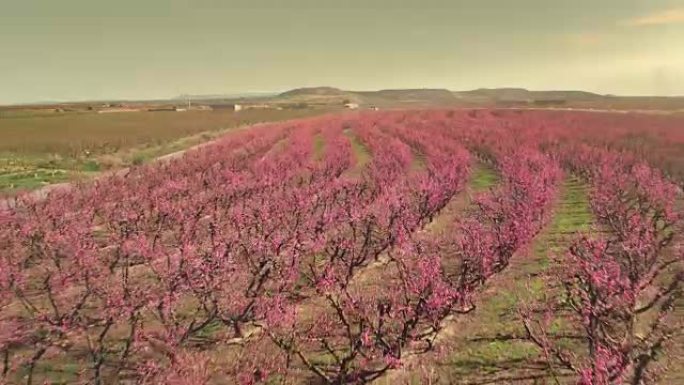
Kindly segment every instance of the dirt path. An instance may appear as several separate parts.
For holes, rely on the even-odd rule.
[[[523,253],[514,256],[509,267],[486,284],[477,301],[478,307],[474,312],[445,320],[444,327],[436,339],[436,351],[420,356],[414,356],[406,367],[390,373],[375,383],[380,385],[401,384],[533,384],[547,376],[544,364],[537,362],[536,348],[520,338],[524,333],[516,312],[520,300],[530,295],[538,295],[542,289],[541,282],[534,277],[548,266],[550,253],[562,251],[568,233],[588,228],[591,222],[585,188],[575,180],[568,180],[563,187],[553,220],[534,242],[531,255]]]
[[[363,170],[366,166],[372,159],[372,155],[369,150],[350,129],[344,129],[344,135],[349,139],[356,162],[343,174],[349,177],[357,177],[362,174]]]
[[[456,218],[464,213],[469,207],[474,196],[478,193],[492,186],[497,183],[498,177],[493,169],[488,166],[481,163],[476,163],[473,167],[469,180],[463,191],[456,194],[451,199],[434,218],[431,222],[425,225],[424,228],[417,230],[418,233],[430,236],[437,236],[441,233],[450,229],[449,224],[453,223]],[[366,282],[374,280],[381,276],[383,271],[389,260],[387,256],[383,255],[376,261],[370,264],[357,273],[353,279],[356,282]]]

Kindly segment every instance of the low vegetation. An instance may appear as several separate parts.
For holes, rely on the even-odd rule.
[[[53,183],[66,181],[89,176],[101,172],[139,164],[160,156],[182,150],[218,137],[233,129],[256,123],[292,119],[330,112],[324,109],[283,110],[271,109],[256,109],[236,112],[228,110],[171,112],[123,112],[102,114],[84,111],[80,112],[26,111],[0,114],[0,190],[30,189]]]

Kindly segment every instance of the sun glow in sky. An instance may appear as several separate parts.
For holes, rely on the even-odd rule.
[[[568,89],[631,95],[684,95],[684,2],[680,0],[414,0],[244,0],[59,0],[0,0],[0,104],[48,100],[131,99],[166,98],[182,94],[218,94],[254,91],[279,91],[297,87],[327,85],[346,89],[365,90],[388,88],[444,88],[460,90],[484,87],[523,87],[533,89]]]

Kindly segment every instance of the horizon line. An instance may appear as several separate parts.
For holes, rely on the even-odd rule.
[[[481,90],[524,90],[530,92],[584,92],[593,94],[604,97],[623,97],[627,98],[631,97],[656,98],[684,98],[684,95],[627,94],[603,93],[578,89],[533,89],[517,86],[483,87],[461,90],[455,90],[447,88],[433,87],[382,88],[374,89],[349,89],[333,86],[303,86],[273,91],[247,91],[222,94],[221,93],[203,94],[182,93],[174,96],[139,98],[121,97],[98,99],[75,99],[53,100],[41,100],[11,103],[0,103],[0,107],[13,107],[46,105],[67,104],[93,103],[106,102],[140,102],[171,101],[180,99],[187,96],[191,97],[203,98],[202,97],[219,99],[223,98],[228,99],[255,98],[260,95],[267,96],[276,96],[289,91],[304,89],[330,88],[348,92],[368,92],[391,91],[414,90],[445,90],[451,92],[465,92]]]

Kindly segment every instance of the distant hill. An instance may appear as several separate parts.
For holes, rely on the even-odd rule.
[[[273,100],[277,102],[304,102],[316,104],[325,103],[342,103],[353,102],[368,106],[376,106],[385,107],[407,105],[448,105],[458,101],[451,91],[444,89],[391,89],[375,91],[349,91],[331,87],[313,87],[309,88],[300,88],[281,93]]]
[[[279,94],[278,97],[285,97],[312,96],[335,96],[344,95],[349,93],[340,89],[332,87],[307,87],[303,88],[299,88],[290,90]]]
[[[274,100],[319,103],[340,103],[344,101],[349,101],[367,105],[388,106],[415,105],[440,106],[447,105],[536,104],[534,103],[558,104],[581,101],[588,102],[603,100],[607,96],[581,91],[532,91],[521,88],[512,88],[480,89],[465,91],[452,91],[445,89],[389,89],[374,91],[347,91],[332,87],[311,87],[294,89],[278,95]]]
[[[605,96],[589,92],[581,91],[532,91],[521,88],[503,88],[487,89],[483,88],[469,91],[458,91],[453,93],[458,97],[468,99],[487,99],[493,101],[517,101],[521,102],[538,101],[594,101],[604,99]]]
[[[286,105],[290,104],[301,105],[342,105],[346,103],[364,103],[354,92],[341,90],[333,87],[309,87],[307,88],[299,88],[287,91],[280,94],[273,98],[272,102]]]
[[[332,87],[306,87],[294,89],[277,94],[271,93],[251,93],[216,95],[180,95],[176,100],[210,101],[222,100],[228,102],[248,102],[252,99],[260,99],[265,102],[281,105],[341,105],[347,103],[357,103],[363,106],[392,107],[415,106],[557,106],[578,103],[616,102],[621,101],[621,97],[606,96],[584,91],[532,91],[522,88],[482,88],[466,91],[452,91],[442,88],[389,89],[374,91],[350,91]]]
[[[271,106],[282,108],[341,107],[347,103],[356,103],[362,108],[378,107],[383,108],[458,107],[464,108],[473,107],[556,108],[666,111],[684,111],[684,97],[602,95],[586,91],[564,90],[539,91],[522,88],[484,88],[460,91],[436,88],[401,89],[387,89],[372,91],[355,91],[326,86],[297,88],[280,93],[268,92],[250,92],[204,95],[180,95],[169,100],[125,101],[126,104],[146,105],[153,104],[180,104],[189,99],[194,104],[218,105],[223,104],[242,104],[262,107]],[[52,103],[45,106],[80,105],[86,106],[96,102]]]
[[[350,102],[357,103],[363,107],[429,107],[433,106],[470,107],[501,107],[564,108],[638,110],[675,110],[684,109],[684,97],[615,96],[611,95],[602,95],[586,91],[568,90],[535,91],[522,88],[485,88],[463,91],[452,91],[445,89],[391,89],[372,91],[353,91],[330,87],[311,87],[289,90],[269,99],[269,102],[277,104],[340,105]]]
[[[444,89],[390,89],[388,90],[383,90],[367,92],[358,92],[356,93],[365,99],[366,103],[372,104],[380,106],[396,104],[434,105],[449,105],[458,101],[451,91]]]

